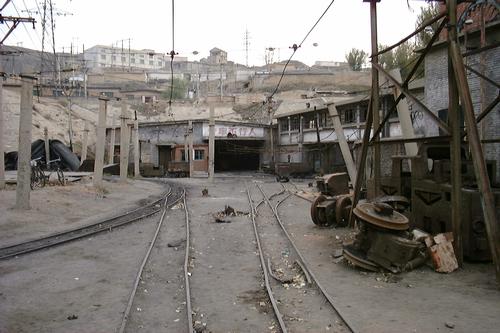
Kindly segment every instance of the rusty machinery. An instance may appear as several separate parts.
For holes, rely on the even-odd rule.
[[[388,204],[378,202],[374,203],[369,202],[365,202],[357,205],[353,212],[356,215],[359,232],[356,234],[355,241],[351,244],[344,246],[344,257],[350,262],[356,266],[373,271],[377,271],[383,268],[395,273],[412,269],[424,263],[427,258],[427,253],[425,243],[413,239],[413,235],[408,232],[409,226],[409,219],[402,214],[396,211]]]
[[[335,226],[342,227],[347,225],[352,202],[352,197],[349,192],[348,180],[349,180],[347,173],[335,173],[316,178],[316,185],[321,193],[311,205],[311,218],[316,225],[324,227],[331,226]]]
[[[411,212],[405,213],[410,219],[411,227],[419,228],[432,234],[441,233],[453,230],[451,212],[451,196],[452,188],[451,184],[449,143],[425,143],[420,146],[418,156],[393,156],[392,161],[392,174],[387,177],[381,177],[380,186],[381,192],[392,197],[407,197],[411,203]],[[462,197],[461,214],[463,221],[462,233],[464,257],[474,261],[484,261],[491,260],[491,253],[489,248],[482,210],[480,202],[480,195],[475,179],[472,162],[465,146],[462,146]],[[500,189],[496,181],[495,161],[487,161],[488,171],[498,213],[500,209]],[[367,181],[368,197],[373,198],[374,186],[373,181]],[[406,171],[404,166],[405,161],[411,161],[412,172]]]

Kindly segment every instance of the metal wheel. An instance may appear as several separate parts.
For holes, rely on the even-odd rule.
[[[341,196],[343,197],[338,197],[337,200],[335,207],[335,218],[337,226],[342,227],[343,227],[347,226],[349,218],[349,214],[352,206],[352,203],[351,196]]]
[[[326,197],[323,195],[319,195],[314,201],[311,206],[311,217],[313,221],[313,223],[319,226],[324,227],[329,225],[327,219],[326,214],[324,214],[324,212],[318,210],[317,206],[322,202],[326,200]]]

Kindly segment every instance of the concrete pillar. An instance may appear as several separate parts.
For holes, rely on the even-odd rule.
[[[102,186],[103,169],[104,161],[105,139],[106,121],[107,107],[107,103],[110,99],[101,95],[99,98],[100,103],[99,108],[97,130],[96,149],[95,153],[94,176],[93,182],[95,187],[101,188]]]
[[[189,130],[188,128],[184,136],[184,153],[185,161],[188,162],[189,162],[188,157],[189,152],[188,151],[188,138],[189,134],[188,133]],[[187,127],[189,128],[189,126]]]
[[[87,157],[88,143],[88,139],[89,125],[88,121],[85,121],[84,129],[82,146],[81,157],[81,164],[85,161]]]
[[[140,153],[139,132],[139,124],[137,118],[134,122],[134,177],[139,179],[140,175]]]
[[[214,167],[215,145],[215,127],[214,110],[214,106],[210,105],[210,112],[209,133],[209,171],[208,169],[209,175],[209,179],[212,183],[214,179]]]
[[[188,123],[188,132],[189,138],[188,136],[189,145],[188,154],[187,156],[189,164],[189,169],[190,177],[193,177],[194,166],[193,155],[193,125],[191,119]]]
[[[20,114],[19,127],[18,169],[17,174],[16,199],[16,209],[30,209],[30,201],[31,159],[32,124],[32,115],[33,99],[32,101],[33,77],[21,76],[22,87],[21,88]]]
[[[3,107],[3,76],[0,76],[0,190],[5,189],[5,171],[4,150],[5,150],[4,145],[4,136]]]
[[[50,154],[50,149],[48,132],[48,128],[46,127],[44,127],[44,146],[45,148],[46,164],[48,170],[50,166],[50,159],[51,161]]]
[[[129,131],[128,120],[129,120],[127,108],[126,103],[122,102],[121,118],[120,137],[120,181],[123,183],[127,181],[128,166],[129,156],[129,144],[130,140]]]
[[[115,125],[115,116],[113,116],[111,125],[110,136],[110,141],[108,155],[108,164],[113,164],[114,162],[114,150],[116,138],[116,131],[114,127]]]

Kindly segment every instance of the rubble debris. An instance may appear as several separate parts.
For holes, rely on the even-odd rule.
[[[72,314],[68,316],[67,319],[70,320],[74,320],[78,319],[78,316],[74,314]]]
[[[455,328],[455,324],[454,324],[450,322],[446,322],[445,325],[447,328],[453,329]]]
[[[208,197],[208,189],[204,188],[202,191],[202,196],[206,197],[207,195]]]
[[[282,269],[275,270],[278,274],[275,273],[272,267],[271,262],[269,258],[267,258],[267,264],[269,273],[274,279],[283,284],[293,283],[293,277],[286,277],[285,278],[284,273]],[[280,276],[277,275],[279,274]]]
[[[228,205],[226,205],[224,210],[216,213],[212,216],[214,217],[216,223],[232,223],[230,222],[232,221],[224,219],[228,216],[237,216],[248,215],[248,213],[243,212],[235,210],[234,208]]]
[[[454,251],[452,243],[453,239],[453,235],[451,232],[439,234],[433,237],[429,237],[425,238],[425,242],[429,250],[433,266],[436,272],[445,273],[450,273],[458,268],[458,263]]]

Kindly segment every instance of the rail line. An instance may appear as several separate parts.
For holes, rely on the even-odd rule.
[[[186,252],[184,266],[186,289],[186,306],[188,314],[192,314],[190,302],[189,284],[187,268],[188,270],[189,252],[189,217],[186,202],[186,192],[184,188],[174,188],[164,199],[164,204],[162,209],[162,213],[159,219],[158,224],[144,256],[139,267],[131,292],[128,299],[127,305],[122,317],[118,331],[119,333],[123,333],[125,330],[130,317],[130,313],[141,278],[145,267],[150,257],[152,251],[156,243],[157,239],[162,227],[165,223],[167,210],[178,203],[182,201],[184,206],[186,218]],[[188,326],[189,332],[193,332],[192,327],[192,319],[188,316]]]
[[[344,327],[351,332],[355,332],[352,327],[339,312],[336,307],[334,299],[328,293],[319,282],[314,273],[310,270],[309,265],[291,237],[285,227],[279,215],[278,210],[279,206],[293,194],[282,184],[282,190],[269,196],[267,196],[261,186],[257,184],[256,186],[262,195],[264,201],[272,211],[274,219],[278,222],[280,228],[288,240],[297,256],[300,260],[295,261],[300,267],[308,281],[313,282],[319,291],[329,304],[336,315],[342,322]],[[253,209],[252,220],[254,224],[254,230],[256,239],[259,246],[259,254],[261,257],[261,263],[264,259],[264,255],[260,245],[260,238],[253,214],[257,214]],[[287,329],[283,320],[280,321],[283,317],[276,305],[276,309],[273,303],[273,308],[280,324],[282,332],[287,332]],[[280,200],[273,206],[271,203],[271,199],[283,194],[285,191],[289,193],[285,197]],[[268,292],[270,299],[274,298],[271,287],[266,282],[266,288]],[[267,270],[262,262],[263,271],[268,271],[268,269],[272,276],[272,269],[268,258]],[[253,205],[250,193],[247,186],[247,191],[251,205]]]
[[[6,259],[55,246],[105,231],[110,231],[115,228],[149,217],[161,211],[161,202],[173,192],[171,186],[166,193],[162,194],[161,198],[146,205],[102,221],[74,229],[56,233],[51,235],[28,241],[6,247],[0,248],[0,260]]]

